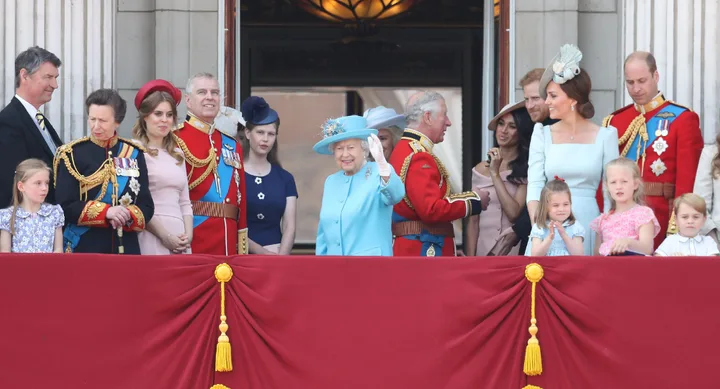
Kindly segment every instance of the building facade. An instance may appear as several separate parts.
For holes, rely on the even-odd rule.
[[[188,76],[199,71],[208,71],[222,76],[224,72],[225,0],[0,0],[4,16],[0,21],[0,30],[5,35],[0,42],[0,104],[6,104],[14,93],[14,56],[35,43],[56,53],[63,61],[59,90],[46,108],[46,114],[60,130],[62,138],[67,141],[85,135],[86,129],[82,102],[89,92],[100,87],[115,87],[130,101],[142,83],[154,78],[165,78],[180,86],[184,85]],[[622,59],[633,50],[650,50],[657,56],[662,88],[667,97],[692,108],[700,114],[706,142],[711,143],[720,124],[718,104],[720,97],[720,30],[716,21],[720,18],[720,0],[509,0],[510,20],[509,35],[510,66],[507,81],[517,100],[523,97],[517,82],[528,69],[545,66],[563,43],[576,43],[584,53],[583,65],[593,78],[593,100],[596,106],[597,120],[630,101],[622,83]],[[490,92],[485,100],[486,119],[491,117],[495,106]],[[136,112],[131,109],[121,131],[127,136]],[[491,37],[486,38],[485,57],[494,55]],[[493,10],[494,0],[486,0],[486,10]],[[486,37],[493,34],[493,28],[485,28]]]

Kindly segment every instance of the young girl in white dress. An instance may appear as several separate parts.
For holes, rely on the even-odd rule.
[[[13,206],[0,210],[0,252],[27,253],[61,253],[62,249],[64,216],[62,209],[59,205],[52,205],[44,202],[48,192],[50,183],[50,170],[44,162],[38,159],[27,159],[19,164],[16,168],[13,185]]]
[[[687,193],[674,200],[674,210],[676,218],[676,223],[678,227],[678,233],[667,237],[655,252],[655,256],[706,256],[719,255],[720,253],[714,240],[709,236],[700,234],[700,230],[705,224],[707,217],[707,208],[704,199],[699,195],[692,193]]]
[[[541,191],[539,205],[536,212],[535,223],[532,228],[530,235],[532,243],[529,247],[531,256],[554,256],[583,255],[584,251],[583,245],[585,232],[584,227],[577,222],[572,211],[572,203],[570,190],[567,184],[558,177],[548,182]]]

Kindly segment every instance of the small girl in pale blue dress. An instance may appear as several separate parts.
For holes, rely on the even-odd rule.
[[[526,255],[537,256],[556,256],[583,255],[584,249],[585,229],[576,221],[572,211],[571,193],[567,184],[562,179],[556,178],[548,182],[542,190],[536,216],[536,222],[533,226],[530,235],[531,243],[528,247]]]
[[[13,186],[13,206],[0,210],[0,252],[27,253],[62,253],[62,228],[64,224],[64,215],[61,206],[44,203],[50,184],[50,170],[44,162],[38,159],[29,159],[20,163],[16,169]]]

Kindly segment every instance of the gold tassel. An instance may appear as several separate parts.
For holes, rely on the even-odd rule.
[[[218,339],[218,342],[216,350],[215,371],[220,372],[227,372],[232,371],[232,356],[229,338],[226,333],[228,330],[227,318],[225,314],[225,283],[229,282],[232,279],[233,273],[232,269],[226,262],[217,266],[214,273],[216,278],[221,283],[221,312],[219,329],[221,333]]]
[[[528,385],[524,387],[522,388],[524,389],[541,389],[543,388],[533,385]],[[212,387],[211,389],[213,389]]]
[[[527,343],[524,365],[524,373],[529,376],[541,375],[542,371],[542,364],[541,351],[538,340],[536,336],[538,329],[536,325],[536,287],[537,283],[543,278],[544,272],[543,268],[538,263],[533,263],[526,266],[525,273],[526,278],[532,283],[531,308],[531,325],[528,330],[531,336]]]
[[[220,384],[215,384],[217,385],[213,385],[210,389],[230,389],[230,388]]]

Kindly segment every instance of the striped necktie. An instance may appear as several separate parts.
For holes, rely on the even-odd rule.
[[[56,150],[56,146],[55,143],[47,130],[46,125],[46,119],[41,112],[37,112],[35,116],[37,120],[38,124],[42,131],[41,130],[42,135],[51,151],[54,154]]]
[[[37,112],[35,116],[41,129],[44,131],[46,131],[45,119],[44,115],[40,112]]]

